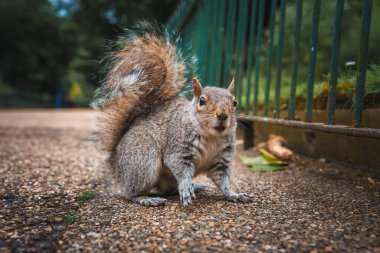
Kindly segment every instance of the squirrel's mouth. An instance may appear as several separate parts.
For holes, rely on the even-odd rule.
[[[220,126],[215,127],[215,130],[219,131],[217,132],[222,132],[227,128],[223,125],[218,125]]]

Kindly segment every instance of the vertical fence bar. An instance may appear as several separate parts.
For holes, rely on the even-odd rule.
[[[193,23],[194,33],[192,37],[193,37],[191,48],[193,50],[193,54],[198,55],[199,55],[199,29],[198,22],[200,14],[200,13],[198,10],[194,15],[191,21]]]
[[[371,17],[372,4],[372,0],[364,0],[363,3],[361,30],[360,45],[360,51],[358,63],[357,80],[355,89],[354,102],[354,126],[358,128],[361,124],[364,104],[364,95],[367,63],[369,38]]]
[[[277,59],[276,80],[275,88],[274,115],[275,119],[280,117],[280,104],[281,84],[282,62],[283,40],[284,31],[285,23],[285,18],[286,0],[281,0],[280,7],[280,16],[279,25],[278,38]]]
[[[312,111],[313,97],[315,78],[315,69],[316,57],[318,41],[319,20],[320,14],[321,0],[314,0],[313,3],[312,26],[311,38],[310,43],[310,59],[308,77],[307,89],[306,108],[306,116],[305,121],[310,122],[312,119]]]
[[[242,9],[243,4],[243,0],[238,0],[237,21],[237,25],[235,37],[235,71],[234,75],[235,83],[236,84],[240,86],[242,84],[238,82],[238,81],[236,77],[239,72],[240,62],[241,61],[240,56],[240,45],[241,37],[242,31],[241,33],[242,21],[242,17],[243,7]],[[238,103],[238,104],[237,110],[239,114],[240,107],[239,104],[240,104],[239,95],[239,88],[235,89],[235,96],[237,97]]]
[[[293,55],[292,60],[291,81],[290,93],[289,106],[289,118],[290,120],[294,120],[295,116],[295,101],[297,82],[298,62],[298,58],[300,42],[301,21],[302,19],[302,0],[297,0],[296,3],[296,12],[295,25],[294,40]]]
[[[212,12],[213,2],[211,1],[205,1],[205,25],[205,37],[204,37],[206,41],[205,49],[205,65],[204,72],[205,70],[204,76],[204,80],[205,84],[209,84],[209,72],[211,60],[212,52],[211,48],[212,40],[212,23],[213,17]]]
[[[218,17],[216,31],[217,35],[216,44],[216,53],[215,58],[216,56],[215,69],[215,81],[214,81],[217,86],[222,86],[221,80],[222,60],[223,53],[224,35],[224,24],[225,18],[226,0],[219,0],[218,3]]]
[[[209,0],[211,1],[205,1],[205,23],[206,25],[205,30],[204,39],[206,42],[204,46],[205,57],[204,76],[203,82],[206,84],[209,84],[210,79],[209,75],[209,71],[210,67],[212,54],[212,25],[213,17],[212,13],[213,1]]]
[[[193,5],[194,5],[196,0],[190,0],[186,1],[182,1],[172,15],[166,25],[166,28],[169,33],[172,33],[179,30],[184,21],[189,14],[191,10]]]
[[[237,1],[235,0],[228,0],[227,16],[226,33],[226,41],[224,49],[223,75],[223,80],[222,78],[223,86],[225,86],[230,83],[229,82],[231,78],[232,63],[233,59],[232,59],[234,51],[235,26],[236,10]]]
[[[272,59],[273,49],[274,26],[275,16],[275,11],[277,3],[277,0],[273,0],[271,1],[270,22],[270,29],[269,27],[270,33],[268,43],[269,43],[268,54],[267,70],[266,81],[265,91],[264,104],[264,116],[268,116],[269,100],[270,91],[271,79]]]
[[[245,0],[239,0],[238,2],[237,23],[236,39],[235,46],[235,72],[234,74],[235,82],[239,87],[241,84],[238,79],[237,76],[239,74],[241,62],[240,58],[241,54],[241,48],[240,48],[242,37],[242,25],[243,1]],[[235,96],[237,97],[239,96],[240,92],[240,88],[236,88],[238,89],[235,89]],[[237,108],[238,114],[240,106],[239,105],[241,101],[240,101],[238,97],[238,106]]]
[[[259,3],[259,9],[258,11],[259,13],[257,25],[257,38],[255,54],[255,68],[254,89],[254,99],[253,114],[257,116],[258,98],[259,82],[259,78],[260,72],[259,74],[260,68],[260,56],[262,37],[263,29],[265,0],[260,0]]]
[[[343,16],[344,4],[344,0],[336,0],[336,12],[334,25],[333,42],[332,55],[330,67],[330,75],[329,86],[328,103],[327,124],[334,124],[335,109],[336,97],[336,89],[338,73],[338,61],[339,59],[340,47],[341,29]]]
[[[212,59],[212,34],[213,14],[213,1],[211,0],[209,1],[205,1],[206,5],[206,23],[205,23],[207,27],[206,29],[207,31],[205,35],[206,43],[206,50],[205,48],[206,53],[205,58],[206,62],[205,67],[205,73],[204,82],[209,85],[210,77],[209,73],[210,69],[210,66],[212,62],[211,57]]]
[[[205,2],[203,1],[200,6],[200,16],[198,24],[199,31],[200,35],[199,36],[199,56],[198,54],[199,60],[199,68],[198,70],[200,75],[200,79],[201,83],[205,82],[206,72],[206,56],[207,54],[206,49],[207,51],[206,43],[202,43],[207,36],[207,32],[208,32],[207,26],[204,25],[207,20],[207,14],[206,10],[207,6]]]
[[[243,82],[243,74],[245,59],[246,55],[245,54],[246,34],[247,30],[248,8],[248,4],[249,4],[248,0],[240,0],[239,5],[239,15],[238,32],[237,36],[238,36],[236,51],[236,82],[238,89],[238,100],[237,113],[241,113],[240,112],[242,105],[241,100],[242,102]]]
[[[210,32],[211,32],[211,41],[210,50],[211,50],[210,54],[211,54],[209,66],[208,77],[208,85],[214,85],[215,83],[214,69],[216,68],[215,61],[216,56],[217,32],[216,30],[219,12],[217,6],[218,8],[218,1],[216,0],[212,0],[212,20]]]
[[[252,66],[253,60],[253,56],[254,42],[256,29],[256,22],[257,4],[257,0],[252,0],[251,4],[250,21],[249,27],[248,50],[247,55],[248,59],[247,68],[247,78],[246,95],[245,114],[248,115],[249,113],[250,105],[251,81]]]

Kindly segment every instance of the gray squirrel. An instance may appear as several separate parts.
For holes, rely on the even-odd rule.
[[[179,96],[187,75],[186,62],[173,41],[153,31],[136,32],[120,44],[120,49],[112,54],[112,61],[104,82],[97,90],[91,106],[100,111],[99,126],[96,134],[103,150],[107,151],[109,155],[107,162],[124,196],[135,203],[147,206],[159,206],[165,204],[166,198],[148,196],[153,189],[165,196],[179,194],[181,204],[185,206],[190,205],[195,197],[195,192],[202,189],[202,185],[193,184],[192,179],[200,174],[206,174],[215,184],[229,201],[249,202],[252,198],[248,194],[233,192],[230,184],[233,155],[235,146],[236,118],[235,111],[236,105],[233,80],[228,89],[209,87],[203,88],[196,77],[192,79],[194,98],[190,101]]]

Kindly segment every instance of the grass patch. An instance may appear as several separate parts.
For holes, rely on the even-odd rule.
[[[78,197],[79,200],[82,201],[89,201],[95,198],[96,196],[97,195],[93,192],[85,191],[86,192],[82,192]]]
[[[62,218],[64,223],[68,225],[73,224],[77,221],[79,220],[80,216],[79,214],[71,213],[70,214],[66,214],[57,216],[57,217]]]

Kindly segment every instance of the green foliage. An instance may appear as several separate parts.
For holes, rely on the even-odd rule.
[[[88,201],[93,199],[97,196],[96,195],[94,192],[84,191],[86,192],[81,193],[78,197],[79,200],[84,201]]]
[[[338,66],[340,73],[337,86],[337,98],[341,97],[341,107],[336,107],[349,109],[352,104],[353,98],[353,93],[356,82],[356,66],[349,67],[345,66],[347,62],[356,62],[358,56],[360,39],[362,1],[348,0],[345,5],[341,41],[340,57]],[[314,108],[325,109],[327,100],[330,65],[330,59],[332,51],[332,44],[333,26],[335,15],[335,1],[322,1],[321,10],[318,39],[317,58],[315,74],[314,97]],[[312,1],[303,1],[303,10],[301,30],[300,50],[298,62],[298,71],[296,97],[296,105],[297,109],[304,109],[305,105],[308,75],[310,39],[312,11]],[[290,91],[291,71],[294,41],[294,33],[296,9],[295,0],[291,0],[287,3],[282,66],[282,77],[280,103],[282,109],[287,109]],[[369,65],[367,71],[365,92],[366,96],[380,93],[380,60],[379,56],[380,34],[378,27],[380,23],[380,1],[373,2],[369,48]],[[267,26],[264,31],[263,46],[261,51],[258,100],[259,107],[263,107],[266,80],[269,30]],[[274,94],[275,76],[277,64],[275,60],[278,46],[279,10],[276,14],[276,19],[271,87],[269,101],[269,107],[273,109],[274,99]],[[245,106],[246,95],[245,92],[247,83],[246,76],[243,82],[243,98],[242,102]],[[250,105],[253,106],[253,93],[250,94]],[[373,103],[366,106],[378,106],[378,103]],[[250,85],[254,84],[253,76],[250,81]],[[372,100],[376,100],[375,96]]]
[[[163,22],[168,18],[170,13],[176,5],[177,0],[153,1],[142,1],[136,0],[132,1],[114,0],[103,1],[81,0],[73,0],[70,5],[64,0],[59,0],[55,6],[58,14],[63,11],[69,15],[61,18],[69,26],[74,26],[77,31],[77,38],[79,42],[76,54],[68,67],[67,72],[65,90],[66,97],[71,104],[83,106],[87,106],[89,99],[92,97],[94,88],[99,85],[104,76],[103,70],[104,66],[101,61],[106,55],[106,51],[113,48],[107,48],[112,46],[109,41],[113,41],[124,32],[124,28],[129,28],[134,25],[139,20],[144,19],[152,21]],[[71,91],[74,86],[80,86],[82,94],[74,99],[69,97]]]
[[[367,72],[366,77],[366,84],[365,91],[367,95],[370,94],[380,94],[380,66],[378,65],[371,65],[371,69]]]
[[[353,104],[353,99],[357,73],[355,69],[345,68],[341,69],[337,82],[337,91],[336,95],[337,103],[337,109],[351,109]],[[366,108],[377,108],[380,104],[378,101],[378,97],[380,93],[380,66],[375,64],[370,65],[366,73],[365,100],[369,100],[371,96],[375,96],[370,99],[374,101],[365,104]],[[314,93],[313,97],[314,101],[314,109],[326,109],[330,75],[326,74],[321,77],[314,85]],[[306,80],[298,82],[296,93],[296,109],[301,110],[305,110],[305,105],[307,89],[307,84]],[[281,109],[287,109],[290,95],[290,84],[285,80],[290,80],[290,77],[284,73],[283,75],[284,81],[281,87],[280,106]],[[259,80],[258,107],[263,108],[264,104],[265,84],[266,76],[260,73]],[[269,108],[273,109],[275,89],[272,87],[269,98]],[[247,97],[244,92],[241,103],[245,106]],[[242,89],[245,90],[247,83],[246,77],[244,77]],[[250,100],[250,107],[253,107],[253,96],[251,93]],[[251,79],[251,86],[254,82],[253,76]]]
[[[59,215],[58,217],[63,219],[63,222],[68,225],[74,224],[74,223],[80,219],[80,215],[75,213],[71,213],[69,214]]]
[[[14,88],[10,86],[5,83],[0,79],[0,93],[10,94],[10,93],[14,92]]]
[[[118,37],[124,28],[131,27],[136,21],[141,19],[156,20],[160,23],[164,23],[177,4],[177,0],[151,1],[130,0],[132,1],[116,0],[99,1],[87,0],[14,0],[10,1],[0,1],[0,96],[12,96],[9,104],[1,97],[0,106],[34,106],[53,105],[52,101],[57,91],[62,89],[67,106],[87,106],[94,89],[102,80],[102,65],[98,63],[104,57],[108,42]],[[81,91],[76,96],[72,96],[73,88]],[[41,97],[48,97],[49,103],[42,102]],[[11,102],[17,100],[17,105]]]
[[[339,67],[343,69],[346,62],[357,60],[359,47],[361,26],[361,16],[362,2],[360,1],[350,0],[345,2],[342,29],[340,54]],[[333,28],[335,16],[335,1],[322,1],[319,25],[316,72],[316,76],[317,80],[321,80],[329,71],[332,48],[332,44]],[[312,15],[312,1],[303,1],[303,10],[301,32],[299,65],[298,78],[300,82],[307,80],[309,57],[309,51]],[[289,1],[286,13],[285,33],[283,63],[284,71],[290,73],[293,45],[295,21],[295,1]],[[378,30],[378,25],[380,22],[380,1],[374,1],[373,4],[369,48],[369,63],[379,63],[378,45],[380,45],[380,34]],[[276,16],[276,31],[279,26],[279,11]],[[263,47],[262,56],[265,58],[267,48]],[[279,45],[276,37],[274,43],[275,48]],[[266,31],[264,36],[268,37],[268,31]],[[274,35],[277,36],[277,30]]]
[[[12,1],[0,1],[0,33],[2,37],[0,44],[1,55],[0,60],[0,76],[2,81],[10,85],[16,90],[31,91],[42,93],[54,93],[56,86],[61,82],[66,68],[71,60],[76,48],[76,40],[70,30],[62,28],[60,20],[55,14],[54,10],[48,1],[40,0],[30,0],[28,1],[18,0]]]

